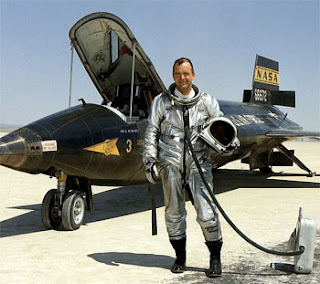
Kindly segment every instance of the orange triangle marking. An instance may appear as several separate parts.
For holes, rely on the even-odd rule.
[[[106,139],[104,142],[88,147],[83,150],[86,150],[100,153],[104,153],[107,157],[109,155],[113,155],[120,156],[119,150],[118,149],[116,145],[118,138],[117,138],[110,140],[111,139]]]

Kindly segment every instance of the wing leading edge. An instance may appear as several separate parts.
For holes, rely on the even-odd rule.
[[[307,138],[320,140],[320,132],[308,131],[291,130],[281,129],[276,129],[278,130],[274,130],[267,133],[266,136],[277,138],[286,138],[289,140],[293,140],[299,138],[303,138],[303,137]]]

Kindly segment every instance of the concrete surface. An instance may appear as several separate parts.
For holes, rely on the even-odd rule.
[[[0,245],[1,252],[0,269],[0,283],[7,283],[183,283],[320,283],[320,206],[319,175],[309,178],[299,167],[274,167],[275,174],[270,176],[248,171],[248,166],[234,161],[216,172],[215,179],[216,197],[230,217],[239,228],[256,242],[271,249],[286,250],[286,243],[296,224],[299,208],[303,207],[305,215],[313,218],[317,224],[317,236],[313,272],[309,275],[299,275],[271,269],[270,263],[293,264],[293,258],[270,255],[256,249],[241,239],[221,217],[224,241],[222,253],[223,275],[217,279],[207,279],[203,271],[208,267],[208,253],[191,203],[187,201],[188,220],[187,257],[187,272],[179,275],[172,274],[169,270],[174,260],[174,253],[168,241],[164,223],[164,213],[161,189],[155,188],[157,199],[158,235],[151,236],[151,217],[149,193],[145,187],[141,186],[117,188],[93,186],[95,213],[86,215],[85,224],[77,231],[66,231],[44,230],[41,223],[41,205],[43,197],[48,190],[56,187],[56,180],[42,175],[33,175],[17,172],[0,166],[0,188],[2,196],[0,203],[1,234]],[[320,172],[320,143],[292,142],[285,144],[290,148],[294,148],[296,155],[314,171]]]

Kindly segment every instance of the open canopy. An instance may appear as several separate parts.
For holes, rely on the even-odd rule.
[[[71,29],[69,35],[72,42],[84,66],[105,102],[113,102],[119,93],[119,89],[123,86],[130,86],[133,91],[133,85],[148,89],[149,93],[153,97],[166,89],[163,83],[154,68],[150,60],[146,55],[130,30],[124,22],[114,15],[107,13],[93,13],[79,20]]]

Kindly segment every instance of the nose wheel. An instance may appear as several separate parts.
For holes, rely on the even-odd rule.
[[[67,230],[75,230],[79,228],[82,224],[84,219],[85,211],[85,205],[84,200],[82,196],[79,191],[73,191],[75,192],[68,193],[62,207],[62,221],[63,227]]]
[[[47,193],[44,198],[42,204],[42,222],[45,228],[48,229],[55,229],[59,227],[62,221],[62,218],[61,213],[59,209],[59,206],[55,199],[56,199],[56,189],[52,189],[47,192]]]
[[[83,224],[85,215],[85,210],[92,212],[92,195],[91,186],[89,182],[85,180],[67,179],[67,176],[61,171],[58,176],[58,184],[57,189],[50,189],[45,196],[42,203],[42,223],[46,229],[52,229],[61,228],[65,230],[76,230]]]
[[[85,203],[83,197],[79,191],[73,191],[68,193],[64,199],[62,206],[62,210],[58,202],[56,202],[58,198],[57,189],[51,189],[45,196],[42,203],[42,223],[46,229],[57,229],[62,224],[62,229],[69,230],[75,230],[79,228],[83,223],[85,214]]]

